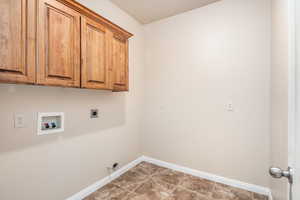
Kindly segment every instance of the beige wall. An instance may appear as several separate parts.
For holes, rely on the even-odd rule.
[[[106,167],[118,162],[123,165],[137,158],[141,154],[139,129],[141,110],[143,70],[143,38],[141,25],[134,20],[107,0],[95,1],[81,0],[81,2],[135,34],[130,41],[130,72],[131,82],[130,93],[115,93],[99,91],[48,87],[26,86],[0,85],[0,178],[0,200],[62,200],[76,193],[107,175]],[[36,119],[39,111],[46,112],[65,112],[66,118],[66,131],[61,134],[45,136],[37,136]],[[23,113],[26,118],[26,129],[13,129],[13,113]],[[89,112],[90,108],[100,108],[100,119],[89,120]]]
[[[272,101],[271,118],[272,121],[271,126],[271,164],[283,168],[288,168],[288,87],[289,57],[289,24],[288,16],[289,18],[288,0],[272,0],[272,47],[271,88],[272,93],[271,96]],[[287,181],[283,179],[279,180],[270,178],[272,192],[275,200],[283,200],[287,199]]]
[[[266,171],[271,163],[284,167],[287,163],[287,78],[287,8],[284,0],[273,0],[272,37],[272,60],[271,56],[271,0],[226,0],[151,24],[142,26],[107,0],[96,1],[78,0],[82,3],[135,34],[130,43],[130,93],[115,93],[100,91],[47,87],[12,85],[0,85],[0,177],[0,199],[19,200],[59,200],[68,197],[107,175],[106,167],[117,161],[123,165],[143,154],[203,171],[246,182],[269,187],[270,183],[276,200],[286,200],[286,182],[270,179]],[[66,113],[66,131],[61,134],[40,137],[36,135],[36,118],[39,111],[43,112],[62,111]],[[23,113],[26,118],[26,129],[13,129],[13,113]],[[90,108],[100,108],[100,119],[89,120]],[[233,102],[234,112],[227,112],[225,104]]]
[[[269,186],[269,178],[267,172],[270,161],[270,31],[270,0],[223,0],[214,4],[163,20],[146,26],[146,93],[145,98],[142,145],[144,154],[199,170],[263,186]],[[234,103],[234,112],[228,112],[225,105],[230,102]]]

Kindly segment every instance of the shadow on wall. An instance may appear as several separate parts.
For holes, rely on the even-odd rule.
[[[40,145],[57,141],[61,137],[66,138],[89,134],[107,134],[104,130],[120,127],[126,123],[126,93],[113,93],[109,91],[92,90],[68,88],[20,85],[9,85],[5,84],[0,86],[0,154],[11,151],[17,151],[24,148],[31,147],[35,145]],[[40,136],[37,135],[37,112],[65,112],[65,132],[57,134]],[[25,117],[25,128],[14,128],[14,113],[22,113]],[[95,119],[90,119],[90,109],[99,108],[99,118]]]

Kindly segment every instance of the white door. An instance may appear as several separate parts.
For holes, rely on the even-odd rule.
[[[295,172],[294,176],[293,195],[293,199],[296,200],[300,200],[300,1],[296,0],[295,3],[296,3],[295,8],[295,15],[296,15],[295,19],[296,27],[295,31],[296,31],[295,37],[296,41],[296,119],[295,144],[295,153],[294,157],[295,163]]]
[[[296,146],[295,161],[295,181],[293,189],[294,197],[293,199],[300,199],[300,172],[299,174],[300,168],[300,133],[299,135],[300,127],[300,2],[296,0],[296,51],[296,80],[297,84],[296,89],[296,108],[297,106],[296,113],[296,138],[295,136],[296,143],[295,148]]]

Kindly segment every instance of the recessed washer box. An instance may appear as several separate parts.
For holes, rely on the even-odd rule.
[[[64,130],[64,113],[62,112],[51,112],[49,113],[38,113],[38,135],[43,135],[56,133],[63,132]]]

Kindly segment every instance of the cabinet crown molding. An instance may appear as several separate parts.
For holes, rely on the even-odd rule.
[[[103,17],[94,11],[77,2],[78,1],[70,0],[56,0],[62,3],[88,17],[110,28],[111,30],[112,31],[122,35],[125,39],[129,39],[130,37],[134,36],[133,34],[127,31],[126,30],[107,19]]]

